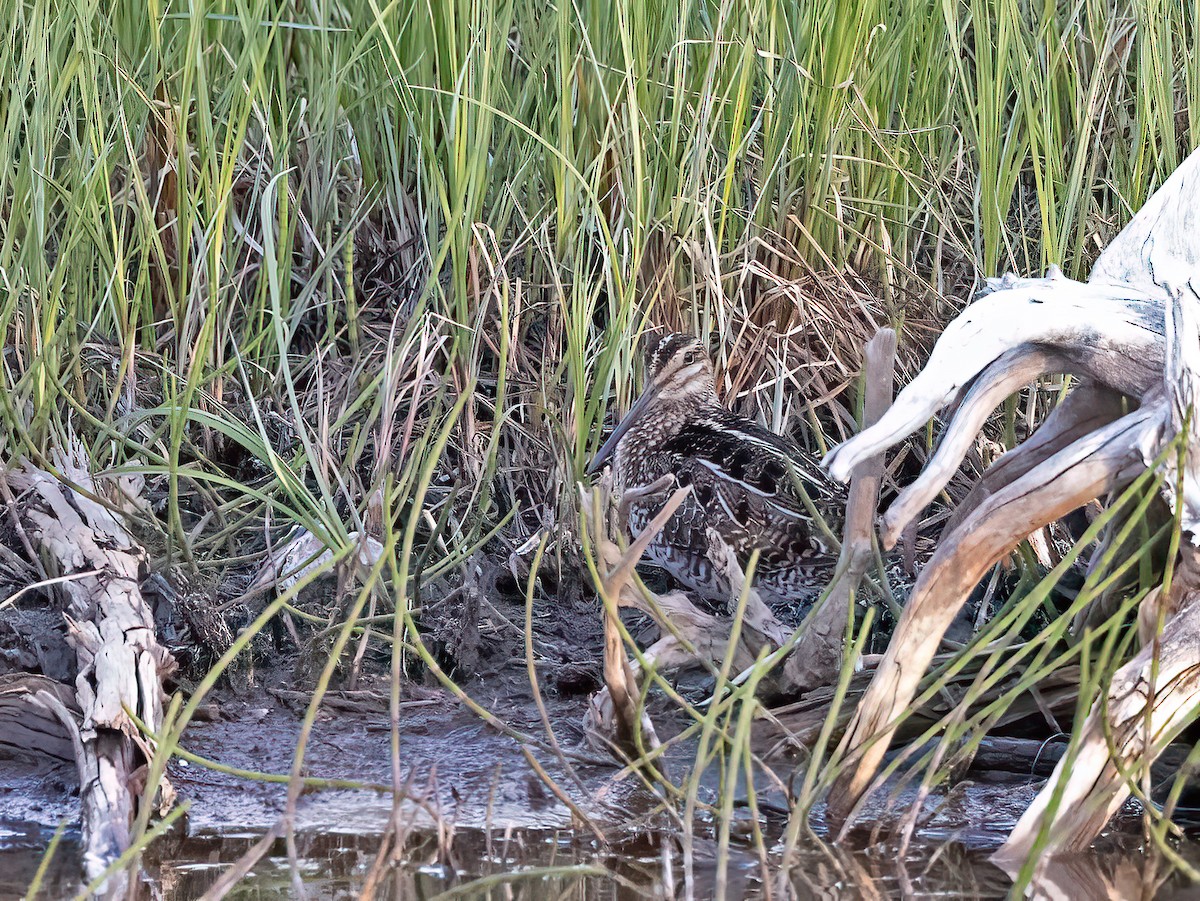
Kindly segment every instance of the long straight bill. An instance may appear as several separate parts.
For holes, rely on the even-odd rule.
[[[620,441],[629,429],[649,406],[657,393],[656,389],[652,386],[647,388],[617,425],[609,437],[601,447],[587,468],[587,475],[592,476],[599,472],[608,459],[613,455]]]

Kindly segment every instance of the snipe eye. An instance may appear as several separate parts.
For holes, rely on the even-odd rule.
[[[696,354],[694,351],[690,351],[684,355],[684,365],[690,365],[696,362]]]

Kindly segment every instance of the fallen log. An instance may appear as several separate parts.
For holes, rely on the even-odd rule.
[[[984,736],[971,756],[968,772],[981,774],[1002,773],[1035,777],[1049,777],[1068,754],[1070,744],[1066,739],[1046,740],[1000,736]],[[1152,783],[1168,782],[1185,763],[1191,750],[1181,741],[1162,752],[1152,771]],[[914,757],[935,751],[940,739],[936,737],[922,747],[915,749]],[[1062,697],[1062,707],[1068,710],[1074,699],[1065,693]],[[891,751],[889,758],[898,752]]]
[[[1151,643],[1121,671],[1109,697],[1098,701],[1085,726],[1083,749],[1067,779],[1071,802],[1055,809],[1041,796],[999,857],[1009,863],[1033,847],[1029,836],[1048,831],[1050,852],[1087,845],[1129,790],[1105,769],[1111,759],[1154,758],[1169,737],[1196,715],[1200,702],[1199,604],[1190,602],[1200,568],[1187,562],[1200,532],[1200,446],[1193,426],[1200,368],[1200,162],[1199,151],[1181,165],[1102,254],[1086,283],[1066,279],[1055,269],[1044,279],[1003,278],[948,326],[923,369],[879,422],[833,450],[824,462],[831,474],[843,480],[860,464],[911,434],[941,409],[961,401],[943,443],[922,474],[884,516],[884,543],[889,546],[948,480],[984,419],[1010,388],[1045,374],[1065,372],[1082,376],[1082,384],[1033,436],[986,472],[948,524],[936,554],[919,577],[891,643],[849,725],[840,748],[847,764],[830,793],[830,819],[845,826],[872,783],[900,719],[905,714],[950,622],[984,571],[1032,532],[1087,502],[1127,485],[1183,432],[1187,449],[1180,474],[1170,453],[1164,468],[1164,496],[1173,505],[1177,480],[1182,484],[1182,557],[1171,592],[1149,600],[1157,605]],[[1119,739],[1111,749],[1103,740],[1108,719]]]
[[[151,754],[128,712],[135,714],[154,732],[161,727],[163,711],[162,679],[176,666],[170,654],[156,639],[153,616],[138,587],[146,574],[145,553],[125,527],[112,499],[102,500],[106,486],[89,475],[84,448],[74,441],[54,456],[54,473],[25,461],[2,477],[15,498],[21,520],[55,585],[68,626],[67,640],[75,650],[77,666],[74,693],[80,721],[76,729],[73,717],[57,717],[70,736],[80,777],[84,869],[88,880],[94,879],[129,846],[143,777],[139,772]],[[52,708],[54,701],[70,709],[60,691],[42,686],[31,696]],[[61,753],[61,743],[47,742],[49,753]],[[123,877],[114,876],[109,888],[118,889]]]

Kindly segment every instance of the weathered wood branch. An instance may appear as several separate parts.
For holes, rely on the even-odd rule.
[[[608,477],[602,480],[595,496],[581,485],[581,501],[597,553],[601,593],[605,600],[604,623],[605,630],[604,689],[592,699],[586,723],[590,731],[613,737],[617,746],[627,753],[634,750],[634,738],[639,728],[652,747],[657,741],[649,718],[639,711],[641,666],[628,658],[616,616],[616,607],[632,607],[651,617],[660,627],[661,637],[641,654],[645,662],[664,672],[696,664],[717,666],[731,656],[731,666],[738,671],[752,666],[763,646],[779,647],[791,634],[752,588],[748,590],[742,626],[737,642],[731,646],[731,618],[703,612],[681,591],[645,596],[635,583],[632,576],[648,545],[654,540],[691,489],[677,488],[653,519],[624,552],[610,536],[615,523],[628,520],[623,510],[609,517]],[[709,557],[717,567],[724,560],[723,576],[737,598],[745,587],[745,577],[733,551],[711,530]],[[646,486],[648,494],[661,490],[661,486]]]
[[[658,740],[652,723],[639,702],[636,674],[629,662],[617,618],[617,608],[632,602],[638,593],[631,583],[634,569],[645,551],[690,491],[690,487],[677,489],[669,500],[628,549],[624,552],[610,539],[607,515],[610,506],[606,486],[593,494],[581,485],[581,502],[585,517],[591,523],[600,571],[600,591],[604,605],[604,674],[605,688],[589,707],[589,726],[611,734],[616,747],[629,756],[637,754],[637,736],[641,734],[651,748],[657,746]]]
[[[886,550],[894,547],[904,529],[934,500],[954,475],[974,443],[976,436],[996,406],[1021,387],[1031,383],[1047,371],[1052,371],[1063,358],[1046,349],[1019,347],[1008,351],[971,383],[953,417],[946,427],[934,455],[925,465],[918,479],[900,493],[883,518],[881,540]]]
[[[783,690],[791,694],[800,694],[830,682],[841,670],[844,640],[854,595],[872,559],[872,541],[884,466],[883,454],[859,465],[852,479],[846,510],[846,519],[834,584],[824,602],[813,614],[795,648],[784,663]],[[895,373],[896,331],[887,327],[879,331],[865,348],[865,375],[864,424],[869,427],[883,416],[892,400]]]
[[[829,800],[831,814],[844,823],[871,784],[886,751],[899,718],[908,708],[947,628],[975,585],[1000,558],[1030,533],[1133,478],[1141,466],[1140,456],[1132,449],[1148,427],[1149,415],[1140,409],[1062,450],[982,502],[953,533],[944,540],[921,573],[883,659],[847,730],[842,745],[850,765]]]
[[[919,429],[976,378],[1012,351],[1031,354],[1039,347],[1055,353],[1055,358],[1071,363],[1072,371],[1081,371],[1122,394],[1138,397],[1161,383],[1163,352],[1163,308],[1154,299],[1122,286],[1081,283],[1061,278],[1023,280],[1015,287],[991,294],[973,303],[947,327],[921,373],[902,391],[881,421],[831,451],[824,464],[833,477],[845,481],[861,461],[877,455]]]
[[[136,772],[146,761],[139,731],[126,711],[133,711],[152,731],[161,727],[163,706],[162,678],[174,668],[174,659],[156,640],[153,617],[139,587],[145,572],[145,553],[109,506],[99,500],[105,489],[87,472],[83,447],[74,443],[54,458],[58,475],[27,463],[3,476],[19,501],[20,516],[48,571],[62,579],[55,585],[63,600],[69,640],[77,655],[75,695],[81,715],[76,753],[80,775],[85,872],[92,879],[128,847],[140,789]]]
[[[1200,616],[1199,593],[1189,591],[1184,610],[1165,627],[1161,641],[1145,645],[1136,657],[1116,672],[1108,698],[1103,697],[1084,723],[1079,754],[1061,759],[1049,781],[1047,790],[1041,791],[1015,826],[1004,846],[992,858],[1005,869],[1019,869],[1033,848],[1043,827],[1050,832],[1048,854],[1082,851],[1096,838],[1113,814],[1123,805],[1130,792],[1128,779],[1139,777],[1143,767],[1157,758],[1200,709]],[[1063,783],[1061,798],[1051,818],[1050,804],[1055,784]],[[1157,680],[1150,679],[1157,656]],[[1147,718],[1146,706],[1149,701],[1152,710]]]
[[[1051,412],[1043,424],[1020,446],[1002,456],[987,470],[954,510],[943,531],[948,537],[956,530],[965,518],[987,498],[1077,441],[1114,422],[1124,414],[1127,402],[1121,395],[1109,388],[1093,384],[1085,384],[1077,387]]]
[[[810,747],[823,730],[834,706],[838,708],[835,734],[841,735],[851,718],[852,708],[867,691],[879,661],[871,661],[865,668],[852,676],[843,701],[839,701],[836,686],[826,686],[813,690],[799,700],[784,706],[772,708],[770,715],[757,722],[753,739],[755,751],[767,760],[779,759],[797,749]],[[1066,666],[1052,673],[1037,686],[1018,695],[994,723],[1000,728],[1036,717],[1067,717],[1076,708],[1080,674],[1077,666]],[[895,734],[902,742],[917,738],[963,702],[985,664],[986,653],[968,662],[926,704],[913,708]],[[1013,691],[1021,676],[1012,672],[973,702],[967,715],[975,716],[1002,695]],[[955,655],[944,652],[934,658],[935,668],[949,662]],[[1044,775],[1049,773],[1061,755],[1053,757]],[[910,751],[906,749],[889,751],[889,757]],[[1010,765],[1019,765],[1017,758],[1010,758]],[[990,766],[985,759],[979,768],[986,769]],[[980,761],[980,754],[975,754],[972,761]],[[1007,646],[1015,651],[1020,644]]]

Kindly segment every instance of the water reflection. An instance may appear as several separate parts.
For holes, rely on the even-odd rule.
[[[696,840],[688,873],[678,841],[668,839],[669,854],[663,857],[661,836],[646,832],[603,847],[568,833],[509,832],[500,835],[471,831],[457,834],[448,846],[430,832],[409,836],[373,888],[375,900],[448,898],[544,901],[632,901],[642,899],[718,897],[717,845],[711,838]],[[833,847],[813,838],[805,841],[787,877],[780,877],[781,845],[770,847],[765,863],[752,847],[738,846],[729,851],[724,897],[729,898],[854,899],[935,898],[1006,898],[1012,885],[1007,875],[987,861],[987,851],[952,842],[933,844],[914,842],[903,856],[888,842],[867,848]],[[1047,871],[1036,896],[1051,899],[1129,899],[1157,897],[1196,897],[1178,875],[1159,885],[1145,853],[1112,847],[1053,864]],[[245,836],[165,837],[143,860],[140,897],[173,901],[198,899],[257,839]],[[334,901],[361,897],[380,848],[380,840],[324,833],[298,835],[299,872],[307,898]],[[47,835],[8,828],[0,854],[0,898],[20,898],[32,876]],[[294,898],[292,871],[281,839],[228,897],[246,899]],[[51,869],[41,897],[56,898],[73,894],[78,864],[77,837],[67,836]],[[1187,842],[1183,853],[1195,860],[1195,848]]]

